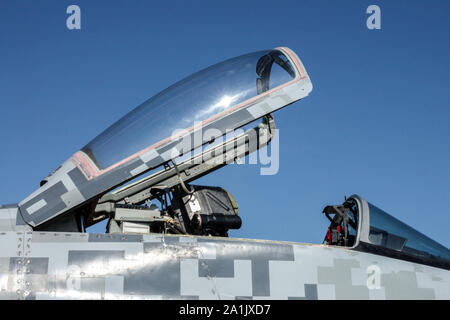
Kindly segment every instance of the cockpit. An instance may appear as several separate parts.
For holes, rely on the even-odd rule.
[[[356,201],[350,199],[345,201],[342,205],[328,205],[322,211],[330,222],[330,225],[327,230],[325,238],[323,243],[327,245],[331,245],[348,247],[352,247],[357,243],[358,220],[358,207]]]
[[[370,203],[357,195],[353,195],[341,204],[326,206],[323,211],[326,217],[331,221],[323,243],[327,245],[346,247],[361,251],[379,254],[383,255],[440,267],[450,268],[450,250]]]

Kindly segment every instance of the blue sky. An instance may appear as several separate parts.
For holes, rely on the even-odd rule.
[[[0,203],[17,203],[37,188],[41,179],[116,120],[147,99],[183,77],[222,60],[249,52],[280,46],[288,46],[299,55],[308,71],[314,86],[311,96],[276,113],[277,126],[280,130],[280,172],[273,176],[259,176],[259,166],[230,166],[199,180],[198,184],[219,185],[230,191],[238,201],[243,224],[241,230],[232,232],[231,236],[319,243],[323,240],[327,224],[321,212],[325,205],[341,203],[345,195],[358,194],[446,246],[450,247],[450,142],[450,1],[220,1],[40,1],[0,1],[0,181]],[[373,3],[381,7],[381,30],[367,30],[365,9]],[[73,3],[81,7],[81,30],[67,30],[66,25],[66,8]]]

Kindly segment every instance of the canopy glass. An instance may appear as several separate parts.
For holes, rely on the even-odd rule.
[[[369,239],[371,243],[413,255],[425,258],[443,259],[444,260],[450,261],[450,250],[409,226],[390,215],[384,211],[369,203],[370,215],[370,228]]]
[[[222,62],[200,71],[178,82],[154,96],[130,112],[103,132],[82,149],[96,165],[98,170],[103,170],[146,148],[160,145],[180,130],[189,130],[199,122],[207,123],[224,114],[230,113],[253,98],[266,91],[282,85],[295,78],[296,72],[289,60],[282,51],[274,49],[256,52],[244,55]]]

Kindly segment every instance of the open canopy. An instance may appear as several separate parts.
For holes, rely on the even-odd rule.
[[[198,72],[175,84],[151,98],[130,112],[77,152],[52,174],[43,181],[42,186],[18,205],[25,221],[33,226],[40,225],[71,210],[98,198],[107,192],[154,168],[158,167],[177,157],[212,141],[211,135],[202,135],[202,132],[214,131],[217,137],[248,124],[258,119],[307,96],[312,89],[312,85],[307,73],[297,55],[288,48],[277,48],[248,54],[222,62]]]
[[[175,84],[151,98],[133,110],[102,133],[81,150],[96,164],[98,169],[103,170],[134,154],[157,147],[180,132],[192,130],[196,123],[203,125],[211,122],[219,117],[232,112],[244,106],[243,102],[249,101],[262,93],[287,83],[295,78],[296,72],[290,61],[280,50],[265,50],[244,55],[220,63],[196,73]],[[230,123],[230,128],[234,127],[236,123]]]

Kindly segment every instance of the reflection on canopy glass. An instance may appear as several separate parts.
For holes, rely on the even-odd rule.
[[[369,203],[370,215],[370,230],[369,239],[373,244],[382,246],[413,255],[425,258],[437,258],[450,261],[450,250],[431,239],[373,205]]]
[[[268,50],[248,54],[219,63],[196,73],[175,84],[149,99],[111,126],[82,149],[96,164],[99,169],[104,169],[124,159],[173,135],[176,130],[191,128],[196,122],[207,121],[223,112],[231,111],[233,107],[266,91],[277,87],[295,78],[295,72],[287,58],[279,50]]]

